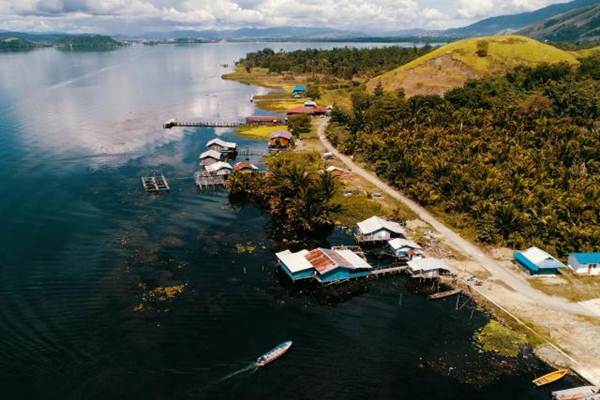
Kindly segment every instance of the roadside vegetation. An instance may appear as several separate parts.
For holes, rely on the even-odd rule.
[[[443,98],[437,95],[405,97],[403,91],[385,92],[381,85],[376,86],[372,94],[360,90],[352,93],[352,111],[336,110],[332,118],[334,123],[329,132],[330,139],[344,152],[351,154],[420,203],[449,216],[454,226],[474,232],[475,238],[484,243],[521,248],[537,245],[562,257],[571,251],[590,251],[600,247],[600,155],[598,148],[600,141],[600,85],[597,60],[583,59],[579,68],[567,63],[543,64],[537,67],[519,67],[504,76],[468,82],[465,86],[451,90]]]

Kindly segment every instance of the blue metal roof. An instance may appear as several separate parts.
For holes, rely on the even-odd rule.
[[[554,260],[547,260],[551,262],[545,262],[540,265],[536,264],[527,257],[521,252],[516,252],[514,255],[515,260],[520,264],[530,271],[531,275],[554,273],[558,273],[558,268],[562,266],[558,261]]]
[[[600,252],[590,252],[586,253],[572,253],[572,254],[580,264],[600,264]]]
[[[306,91],[306,87],[303,85],[295,85],[293,88],[294,93],[296,91]]]

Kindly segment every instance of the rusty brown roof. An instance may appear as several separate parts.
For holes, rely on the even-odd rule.
[[[332,250],[328,249],[317,248],[309,252],[305,257],[313,266],[317,270],[319,274],[323,274],[328,272],[340,266],[346,266],[349,264],[348,261],[341,256],[336,252]]]

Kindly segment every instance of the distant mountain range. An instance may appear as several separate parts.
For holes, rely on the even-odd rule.
[[[483,20],[468,26],[444,31],[446,35],[453,36],[466,37],[488,35],[494,35],[499,33],[514,32],[525,28],[531,25],[537,24],[554,17],[574,10],[599,4],[599,0],[575,0],[571,2],[551,5],[535,11],[489,18]]]
[[[518,33],[541,40],[560,41],[593,40],[600,40],[600,3],[593,6],[580,8],[549,19],[543,22],[524,29]]]

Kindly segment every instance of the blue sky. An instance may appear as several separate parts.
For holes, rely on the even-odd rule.
[[[413,28],[434,29],[461,26],[489,16],[532,10],[551,4],[564,2],[568,0],[0,0],[0,30],[130,33],[187,29],[203,30],[248,27],[297,26],[327,27],[355,31],[365,31],[371,33],[389,32]]]

